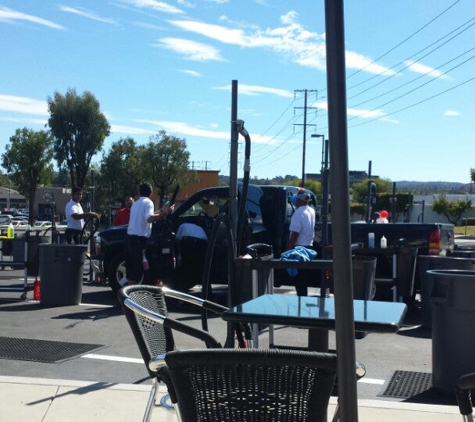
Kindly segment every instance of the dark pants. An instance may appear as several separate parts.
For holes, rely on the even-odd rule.
[[[147,242],[147,238],[145,237],[133,235],[127,235],[126,242],[126,260],[127,280],[132,281],[137,283],[141,281],[144,273],[142,261]]]
[[[65,231],[65,240],[67,244],[82,244],[82,237],[81,239],[82,230],[79,230],[68,228]]]

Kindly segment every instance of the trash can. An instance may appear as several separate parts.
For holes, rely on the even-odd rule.
[[[475,361],[473,352],[475,348],[475,271],[448,269],[450,270],[429,270],[428,272],[433,278],[433,285],[431,294],[432,316],[432,379],[433,387],[444,392],[453,393],[457,381],[461,376],[475,371]]]
[[[424,328],[431,329],[432,325],[432,321],[430,297],[433,283],[433,275],[426,272],[432,270],[448,269],[469,270],[475,270],[475,258],[470,258],[448,257],[432,255],[420,255],[418,258],[418,266],[420,285],[421,313],[421,326]]]
[[[235,268],[235,289],[232,295],[235,303],[231,304],[234,306],[266,293],[269,282],[269,278],[273,275],[271,269],[257,269],[254,267],[258,266],[258,261],[266,261],[274,258],[272,245],[261,243],[247,245],[246,250],[249,259],[243,258],[237,258],[234,260]]]
[[[414,293],[414,285],[416,262],[418,251],[417,247],[400,246],[396,248],[396,257],[397,261],[396,268],[396,275],[397,293],[399,297],[412,297]]]
[[[25,262],[25,242],[26,240],[28,245],[27,256],[27,275],[30,277],[37,277],[39,274],[39,256],[38,245],[42,243],[49,243],[51,239],[47,236],[31,235],[32,234],[13,240],[12,245],[12,258],[14,262]],[[20,269],[24,268],[24,266],[17,266],[16,268]]]
[[[355,299],[366,300],[371,300],[374,295],[375,276],[377,260],[377,257],[368,257],[357,255],[353,257],[352,263],[353,269],[353,296]]]
[[[80,303],[82,295],[83,270],[87,249],[87,245],[69,245],[47,244],[39,244],[39,269],[41,288],[40,305],[76,305]]]

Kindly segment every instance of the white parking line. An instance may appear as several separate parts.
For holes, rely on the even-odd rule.
[[[86,354],[80,357],[91,359],[102,360],[121,362],[131,363],[144,364],[144,361],[141,359],[116,356],[105,355],[93,354]]]
[[[142,364],[144,363],[142,359],[122,357],[118,356],[105,355],[95,354],[86,354],[80,357],[84,358],[100,360],[114,361],[119,362],[131,363]],[[379,385],[384,385],[385,380],[366,378],[364,377],[357,382],[361,383]]]

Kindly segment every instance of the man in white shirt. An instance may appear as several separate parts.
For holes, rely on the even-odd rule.
[[[84,212],[80,202],[82,198],[82,189],[77,187],[72,189],[72,197],[65,207],[65,211],[67,223],[67,227],[65,233],[65,239],[67,244],[79,244],[83,242],[80,238],[84,225],[84,220],[90,217],[98,218],[98,214],[94,212]]]
[[[142,183],[139,187],[140,198],[132,205],[131,209],[126,241],[126,257],[127,279],[129,285],[138,284],[142,279],[144,272],[142,263],[148,238],[151,236],[152,223],[165,218],[173,210],[173,206],[169,207],[166,206],[161,210],[154,211],[154,205],[150,198],[152,194],[152,186],[148,183]]]
[[[287,244],[287,250],[293,249],[297,246],[301,246],[312,249],[315,232],[315,211],[309,204],[311,200],[311,195],[302,189],[290,198],[291,203],[297,207],[292,216],[289,228],[290,233],[289,240]],[[298,296],[307,296],[308,284],[312,274],[309,270],[300,270],[298,273],[298,278],[296,281],[296,291]]]
[[[290,233],[287,249],[292,249],[296,246],[312,247],[315,232],[315,210],[308,204],[311,200],[311,195],[302,190],[295,195],[291,197],[291,202],[297,207],[292,216],[289,229]]]

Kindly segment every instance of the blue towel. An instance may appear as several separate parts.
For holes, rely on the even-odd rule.
[[[317,257],[317,253],[313,250],[302,246],[296,246],[295,248],[285,252],[281,254],[280,260],[285,261],[296,261],[307,262]],[[287,270],[290,276],[295,277],[298,273],[297,269],[288,268]]]

